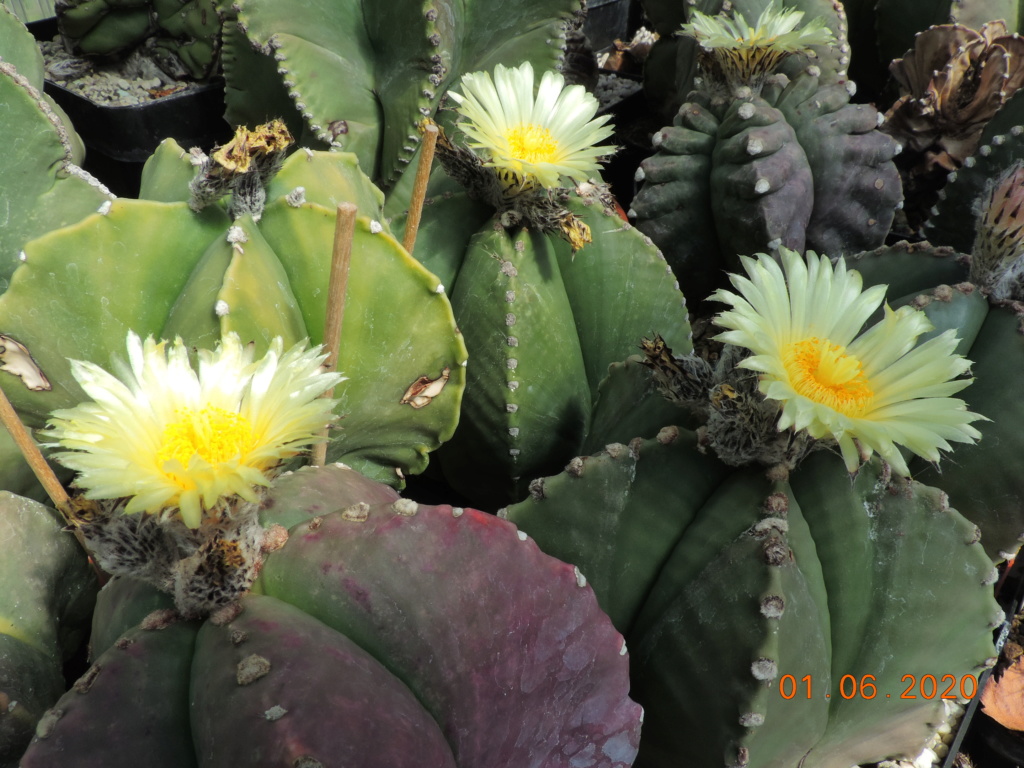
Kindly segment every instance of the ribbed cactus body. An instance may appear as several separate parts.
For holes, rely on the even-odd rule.
[[[352,155],[297,152],[268,185],[262,215],[244,214],[233,222],[221,202],[195,213],[189,206],[188,183],[195,173],[187,154],[170,141],[156,153],[144,172],[142,200],[116,200],[100,212],[29,243],[15,284],[0,300],[0,327],[30,350],[54,387],[49,391],[31,392],[10,376],[2,384],[30,425],[39,427],[53,410],[79,402],[84,396],[71,376],[68,358],[91,360],[108,367],[123,347],[126,331],[171,339],[179,335],[191,344],[212,346],[224,332],[235,331],[262,350],[277,335],[289,346],[309,336],[315,345],[323,336],[336,204],[351,201],[358,207],[338,368],[350,378],[335,391],[345,426],[333,434],[349,447],[332,440],[330,458],[342,456],[371,474],[400,485],[403,473],[423,471],[427,453],[453,432],[461,395],[465,354],[443,286],[401,248],[383,223],[381,194],[360,171]],[[438,395],[418,409],[402,402],[405,391],[422,376],[437,379],[447,370],[447,381]],[[365,429],[357,427],[359,410],[366,416]],[[49,307],[42,323],[37,308]]]
[[[631,765],[639,740],[640,708],[628,699],[628,659],[623,641],[572,567],[549,557],[509,523],[471,509],[419,505],[409,500],[384,501],[392,491],[371,487],[351,469],[335,465],[288,475],[271,493],[263,523],[293,522],[285,546],[269,554],[252,595],[242,599],[239,611],[223,610],[201,624],[176,621],[159,609],[100,655],[79,686],[54,707],[25,759],[24,766],[47,765],[59,754],[67,766],[122,765],[124,740],[94,738],[105,729],[136,730],[151,713],[161,712],[160,738],[183,739],[195,747],[196,765],[324,765],[346,755],[364,765],[496,766],[507,765],[564,766],[567,760],[617,768]],[[112,619],[115,629],[138,600],[152,608],[152,598],[129,582],[115,581],[102,592],[96,624]],[[133,711],[112,716],[124,701]],[[137,669],[137,682],[126,670]]]
[[[4,543],[4,555],[0,560],[0,580],[5,585],[0,596],[0,767],[13,768],[45,710],[56,702],[64,687],[63,665],[87,639],[89,618],[98,588],[97,580],[89,568],[85,554],[54,511],[36,502],[0,491],[0,538]]]
[[[738,268],[738,257],[783,246],[799,250],[809,248],[835,256],[855,253],[882,245],[901,197],[901,183],[892,159],[898,150],[895,141],[877,131],[877,113],[870,106],[849,104],[849,93],[842,84],[828,84],[811,73],[805,72],[768,84],[761,95],[717,105],[699,96],[682,106],[673,124],[654,135],[656,154],[642,162],[637,177],[643,181],[631,209],[637,225],[661,248],[692,299],[702,298],[722,277],[722,270]]]
[[[837,456],[814,453],[787,480],[772,480],[756,469],[731,470],[696,452],[696,434],[671,426],[653,440],[637,440],[576,461],[564,474],[536,485],[533,498],[509,508],[506,515],[556,555],[575,561],[630,642],[633,689],[647,712],[638,766],[661,766],[686,758],[695,767],[737,763],[756,766],[846,766],[921,749],[943,708],[941,700],[901,699],[907,676],[980,674],[992,653],[991,628],[1002,616],[989,590],[995,571],[978,541],[978,529],[949,506],[942,491],[892,477],[877,463],[867,464],[852,481]],[[874,683],[876,690],[861,691],[862,681]],[[796,684],[779,687],[785,674]]]
[[[525,496],[528,485],[534,478],[555,472],[580,451],[589,434],[591,405],[610,365],[630,355],[655,324],[683,350],[690,345],[683,297],[668,266],[651,242],[596,199],[571,201],[568,208],[590,227],[594,240],[574,254],[563,240],[528,227],[506,230],[497,216],[489,219],[461,252],[456,241],[434,248],[441,235],[439,228],[416,247],[444,264],[458,265],[452,290],[453,309],[470,355],[461,425],[439,456],[449,483],[477,504],[490,509]]]
[[[575,0],[531,0],[510,5],[493,0],[461,3],[448,0],[400,0],[396,2],[365,3],[354,0],[315,3],[302,13],[274,0],[245,0],[235,6],[239,33],[229,29],[224,54],[229,119],[237,123],[258,123],[279,115],[288,120],[294,132],[358,155],[362,166],[387,189],[394,185],[409,166],[420,144],[419,122],[434,115],[447,88],[463,73],[492,68],[496,63],[517,64],[527,59],[541,70],[554,68],[562,54],[565,21],[580,7]]]

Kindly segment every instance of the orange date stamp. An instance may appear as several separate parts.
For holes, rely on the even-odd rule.
[[[900,682],[907,687],[899,694],[879,694],[875,675],[867,674],[859,678],[849,674],[840,677],[837,696],[846,700],[857,698],[868,700],[876,698],[917,699],[931,700],[936,699],[971,700],[978,692],[978,681],[975,675],[967,673],[958,677],[948,674],[937,677],[929,673],[919,676],[909,674],[903,675]],[[812,699],[814,686],[811,674],[798,679],[792,673],[779,678],[778,691],[785,700],[800,698]],[[825,692],[824,699],[832,698],[832,692]]]

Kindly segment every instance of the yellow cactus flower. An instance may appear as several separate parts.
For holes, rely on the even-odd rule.
[[[862,278],[840,259],[834,268],[828,257],[808,252],[806,260],[795,252],[782,247],[782,267],[766,254],[742,258],[748,276],[734,275],[730,280],[739,293],[719,289],[711,298],[732,306],[714,321],[726,330],[715,338],[752,351],[739,365],[760,373],[759,391],[766,397],[782,403],[778,429],[806,430],[814,439],[834,437],[851,472],[876,452],[901,476],[910,474],[898,445],[932,462],[940,460],[939,450],[950,450],[949,441],[972,443],[981,435],[970,423],[984,417],[968,411],[963,401],[949,396],[966,387],[972,379],[957,378],[969,370],[970,361],[954,353],[958,340],[952,329],[917,345],[918,336],[933,329],[924,312],[905,306],[893,311],[886,304],[883,319],[861,334],[859,329],[884,301],[885,285],[862,290]]]
[[[759,90],[765,77],[773,72],[784,59],[792,54],[808,52],[811,45],[828,45],[835,41],[834,35],[825,25],[825,20],[819,16],[798,29],[804,15],[803,11],[778,7],[773,0],[759,16],[753,28],[737,10],[732,18],[725,14],[710,16],[695,10],[690,11],[691,22],[683,25],[679,33],[696,39],[704,55],[705,68],[720,73],[732,89],[745,85]]]
[[[78,473],[76,482],[90,500],[127,500],[123,513],[179,514],[186,525],[194,529],[225,497],[238,496],[250,503],[259,500],[254,487],[267,485],[279,463],[306,448],[333,419],[334,401],[318,397],[344,378],[321,370],[324,354],[301,343],[282,353],[281,338],[274,339],[265,357],[254,362],[253,345],[243,345],[236,333],[228,334],[215,350],[198,350],[198,372],[191,366],[188,350],[180,338],[171,343],[146,340],[129,331],[127,342],[129,367],[119,379],[91,362],[72,361],[72,373],[92,401],[54,412],[49,430],[43,433],[64,450],[53,457]]]
[[[487,166],[494,168],[509,193],[559,187],[564,176],[578,183],[586,181],[589,173],[598,169],[598,158],[613,151],[614,147],[596,145],[613,133],[606,116],[594,119],[599,105],[596,98],[579,85],[565,86],[563,75],[550,71],[544,72],[535,95],[533,67],[527,62],[516,68],[495,67],[493,78],[486,71],[465,74],[461,79],[462,94],[449,91],[464,119],[459,125]]]

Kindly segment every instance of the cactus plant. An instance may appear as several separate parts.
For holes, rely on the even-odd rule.
[[[4,556],[0,562],[0,576],[6,586],[0,599],[0,767],[13,768],[34,732],[35,725],[46,709],[52,706],[64,691],[64,665],[84,644],[88,636],[90,616],[99,584],[87,562],[85,554],[70,534],[62,530],[63,524],[58,515],[42,504],[0,491],[0,536],[4,543]]]
[[[85,397],[71,375],[68,359],[88,360],[106,366],[122,353],[126,331],[168,339],[180,335],[190,345],[211,346],[224,333],[235,331],[262,351],[278,335],[288,347],[305,338],[321,341],[327,302],[326,287],[334,225],[334,206],[345,199],[360,208],[338,368],[350,378],[337,392],[343,428],[336,430],[328,453],[398,485],[405,473],[423,471],[427,453],[453,432],[463,381],[464,347],[455,330],[449,304],[437,280],[411,259],[389,234],[380,211],[382,196],[359,171],[352,155],[297,152],[264,187],[247,177],[245,190],[226,199],[237,201],[257,189],[266,195],[260,220],[254,207],[232,222],[224,201],[210,203],[198,213],[189,208],[189,185],[200,172],[185,153],[170,141],[162,146],[145,169],[141,200],[117,200],[76,225],[52,232],[25,245],[26,259],[1,302],[0,326],[26,348],[52,384],[48,391],[30,391],[15,377],[4,373],[5,391],[30,425],[40,427],[54,409],[71,406]],[[448,368],[447,386],[424,408],[402,403],[403,393],[422,376],[439,379]],[[47,321],[39,322],[38,306],[49,306]],[[224,171],[227,177],[241,179],[245,174]],[[199,183],[200,198],[210,189]]]
[[[4,205],[9,214],[4,227],[0,229],[0,292],[7,289],[12,274],[20,263],[25,243],[47,232],[76,222],[97,210],[113,198],[104,186],[80,168],[83,152],[81,142],[67,120],[49,98],[43,94],[43,60],[32,35],[6,8],[0,7],[0,96],[5,106],[5,127],[9,141],[20,146],[19,152],[6,152],[0,162],[0,175],[4,180]]]
[[[975,439],[974,416],[947,396],[968,384],[955,378],[965,363],[951,354],[952,330],[908,350],[926,325],[961,327],[970,348],[970,327],[940,301],[891,311],[857,342],[849,338],[882,298],[878,286],[860,294],[858,278],[811,255],[802,271],[802,257],[783,251],[791,300],[780,294],[781,269],[765,256],[745,264],[750,277],[733,280],[749,303],[720,293],[733,307],[721,315],[717,370],[697,355],[665,357],[664,350],[649,345],[649,363],[661,367],[661,386],[679,400],[704,401],[704,422],[696,431],[667,426],[654,438],[612,443],[597,455],[572,460],[562,475],[533,483],[530,498],[501,512],[556,556],[577,564],[631,648],[633,689],[647,713],[638,766],[664,766],[685,755],[693,765],[845,766],[920,752],[945,710],[930,696],[902,697],[910,680],[947,675],[958,684],[993,662],[991,631],[1004,618],[989,589],[997,574],[980,542],[989,536],[950,507],[946,493],[905,478],[911,471],[887,439],[934,460],[935,441]],[[771,361],[774,334],[790,346],[811,331],[814,343],[835,341],[834,358],[824,353],[803,378],[804,351],[779,370]],[[617,401],[630,387],[607,387],[597,409],[624,410]],[[816,449],[829,445],[832,434],[845,460]],[[861,463],[875,449],[892,460]],[[867,391],[879,410],[857,404]],[[893,373],[900,379],[899,392],[886,392]],[[901,365],[918,371],[910,378],[896,373]],[[864,370],[850,368],[851,356],[862,358]],[[858,442],[852,454],[840,446],[852,438]],[[730,345],[753,345],[747,357]],[[757,424],[767,408],[767,435]]]
[[[353,0],[318,4],[316,13],[276,0],[247,0],[237,4],[236,21],[225,25],[224,59],[229,121],[238,124],[253,124],[283,115],[296,135],[356,154],[363,169],[385,189],[392,188],[412,160],[420,143],[419,123],[433,116],[447,88],[464,72],[493,68],[494,64],[532,61],[541,70],[554,67],[562,53],[565,23],[580,6],[578,0],[518,2],[512,6],[491,0],[470,2],[361,3]]]
[[[629,766],[636,752],[640,709],[628,699],[624,644],[571,567],[551,559],[509,524],[470,509],[416,505],[340,466],[303,470],[280,478],[271,492],[262,522],[270,527],[280,520],[291,525],[287,544],[268,555],[252,596],[203,622],[175,619],[171,610],[158,610],[113,641],[132,616],[158,605],[160,599],[119,578],[102,591],[96,618],[93,667],[42,721],[22,766],[48,765],[73,753],[76,765],[125,766],[137,759],[136,744],[158,765],[264,765],[271,761],[313,766],[347,755],[365,765],[562,765],[574,759],[598,766]]]
[[[811,67],[803,55],[794,53],[783,66],[800,65],[804,68],[767,76],[768,70],[754,72],[748,85],[728,78],[730,47],[705,51],[703,84],[679,110],[673,124],[654,134],[655,155],[642,162],[636,178],[643,182],[631,207],[630,218],[659,246],[678,275],[686,278],[690,301],[702,299],[721,281],[723,270],[740,268],[736,256],[784,246],[800,250],[808,248],[838,256],[881,246],[901,198],[900,178],[892,161],[898,150],[897,143],[877,131],[878,113],[870,107],[849,104],[851,85],[841,77],[842,70],[830,70],[821,56]],[[748,54],[755,69],[778,65],[772,42],[760,43],[764,31],[751,29]],[[838,36],[842,27],[833,23]]]
[[[550,551],[578,564],[629,643],[634,691],[647,713],[637,766],[668,766],[684,755],[691,765],[844,766],[919,752],[944,712],[941,700],[900,699],[909,678],[978,675],[992,661],[991,626],[1003,619],[989,589],[995,570],[977,542],[976,528],[945,503],[943,493],[914,482],[895,480],[877,462],[862,469],[852,486],[838,459],[815,453],[787,480],[771,480],[758,470],[732,470],[696,450],[696,434],[671,427],[654,439],[612,445],[600,454],[578,460],[569,472],[535,485],[533,498],[508,508],[506,515]],[[785,675],[792,675],[794,686],[779,686]]]
[[[769,8],[769,18],[779,12],[782,16],[796,13],[802,26],[817,19],[824,19],[824,25],[836,38],[835,43],[813,42],[783,66],[783,71],[791,77],[812,62],[820,68],[824,84],[845,83],[850,51],[846,38],[846,16],[842,5],[828,0],[782,0],[776,8],[774,0],[743,0],[727,3],[716,0],[702,0],[686,5],[660,0],[641,0],[652,30],[660,36],[653,46],[644,68],[644,91],[655,112],[667,121],[675,115],[690,93],[703,80],[698,62],[702,57],[700,44],[693,36],[679,34],[683,24],[694,22],[695,14],[713,15],[728,11],[738,14],[747,22],[757,22]]]
[[[461,119],[439,139],[439,157],[449,179],[435,171],[416,244],[416,256],[451,288],[453,308],[471,358],[460,427],[438,455],[447,482],[480,508],[493,509],[523,496],[533,478],[554,472],[579,451],[589,432],[591,403],[610,364],[627,356],[652,325],[664,323],[667,338],[687,349],[689,328],[681,308],[685,302],[666,263],[650,242],[616,214],[609,193],[596,174],[596,155],[609,148],[591,146],[608,135],[602,119],[593,119],[597,101],[552,73],[544,75],[535,95],[533,67],[525,66],[467,75],[459,96]],[[386,210],[400,211],[400,203],[390,199]],[[396,215],[393,226],[402,227],[404,217]]]
[[[113,199],[106,188],[80,167],[83,151],[81,142],[60,109],[43,92],[43,61],[36,42],[21,22],[4,6],[0,6],[0,99],[5,107],[5,128],[8,141],[19,149],[0,156],[0,177],[4,180],[2,198],[7,215],[4,226],[0,228],[0,293],[6,290],[13,273],[22,262],[25,244],[36,237],[76,222],[94,212]],[[39,499],[44,496],[5,430],[0,430],[0,487]],[[19,370],[19,351],[15,341],[4,335],[0,341],[0,370]]]
[[[126,56],[143,43],[149,44],[163,69],[172,76],[205,79],[215,72],[218,62],[221,23],[215,0],[114,0],[98,2],[79,0],[56,0],[55,9],[61,37],[67,50],[78,55],[100,57]]]

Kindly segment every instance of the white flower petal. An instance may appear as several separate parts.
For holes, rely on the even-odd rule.
[[[972,443],[981,437],[971,423],[984,417],[968,411],[963,401],[950,397],[971,382],[961,378],[971,363],[954,353],[958,343],[954,331],[947,331],[917,346],[918,337],[932,328],[922,312],[906,307],[894,312],[886,306],[884,319],[857,337],[860,327],[884,300],[884,285],[864,290],[858,273],[846,269],[841,258],[834,268],[826,257],[808,253],[806,257],[782,247],[782,268],[769,255],[741,259],[747,274],[729,277],[738,294],[720,289],[711,297],[731,306],[715,318],[722,331],[715,338],[753,351],[739,366],[759,372],[761,394],[782,404],[778,429],[806,430],[810,437],[835,439],[851,472],[863,457],[878,452],[899,475],[909,472],[898,445],[934,462],[954,442]]]
[[[274,339],[267,354],[255,363],[252,345],[243,345],[236,334],[228,334],[216,349],[198,351],[198,374],[192,367],[187,349],[179,338],[172,343],[144,340],[130,333],[127,344],[129,362],[122,381],[90,362],[72,361],[72,371],[92,401],[53,413],[46,436],[62,449],[54,458],[79,473],[76,482],[90,499],[127,499],[126,513],[176,511],[189,526],[198,526],[203,514],[223,497],[234,494],[255,502],[254,486],[268,484],[265,472],[317,440],[321,430],[333,420],[334,401],[319,397],[345,377],[321,372],[322,352],[301,344],[282,352],[282,340]]]

